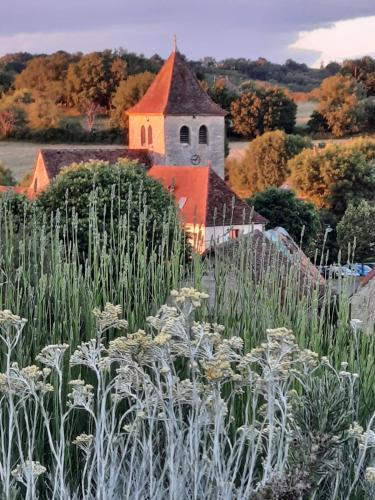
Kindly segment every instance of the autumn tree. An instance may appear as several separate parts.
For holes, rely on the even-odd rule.
[[[233,128],[235,132],[249,139],[257,137],[266,131],[270,131],[279,129],[289,133],[293,132],[295,124],[297,107],[293,100],[288,97],[282,89],[276,88],[262,88],[254,87],[245,92],[231,104],[231,113],[233,124]]]
[[[33,102],[26,107],[28,118],[28,123],[30,127],[34,129],[47,128],[55,128],[59,126],[60,119],[62,115],[61,112],[54,102],[49,99],[41,97],[37,97]]]
[[[319,215],[313,204],[300,200],[296,197],[294,192],[288,189],[283,189],[271,187],[247,200],[250,205],[253,206],[257,213],[261,214],[268,220],[267,227],[269,228],[282,227],[287,230],[293,239],[298,243],[302,240],[304,247],[308,246],[317,236],[320,225]]]
[[[375,249],[375,207],[363,199],[358,205],[350,203],[337,227],[337,237],[339,245],[345,257],[355,258],[362,262],[364,259],[374,255]]]
[[[323,117],[334,136],[339,137],[357,132],[361,129],[361,120],[363,124],[363,116],[362,109],[360,102],[365,96],[363,86],[357,82],[352,78],[340,75],[337,75],[324,79],[319,89],[316,90],[314,94],[318,101],[318,105],[316,111]]]
[[[232,88],[230,86],[228,82],[225,78],[218,78],[212,85],[208,87],[208,93],[212,100],[229,113],[231,109],[232,102],[238,98],[238,93]]]
[[[109,107],[111,101],[112,95],[116,90],[119,84],[126,76],[126,66],[122,59],[118,58],[114,59],[110,51],[106,51],[102,53],[95,52],[85,55],[76,63],[70,64],[67,72],[66,83],[69,104],[82,111],[92,102],[103,107]]]
[[[25,90],[18,90],[11,94],[5,95],[0,100],[0,136],[8,136],[18,130],[24,129],[27,124],[26,106],[32,102],[32,96],[30,92]]]
[[[125,111],[137,103],[144,95],[151,84],[155,77],[155,74],[146,71],[146,72],[131,76],[121,82],[112,100],[111,119],[111,125],[115,127],[119,127],[124,129],[128,129],[128,120]]]
[[[289,173],[288,164],[288,160],[305,148],[311,146],[310,141],[299,136],[285,134],[283,131],[278,130],[271,132],[267,132],[253,140],[249,145],[242,157],[235,159],[229,159],[227,162],[227,173],[230,187],[241,197],[247,197],[255,193],[264,191],[268,187],[273,186],[278,187],[285,181]]]
[[[342,216],[350,203],[358,203],[363,199],[371,200],[374,196],[375,188],[375,143],[371,141],[359,140],[347,145],[328,145],[324,149],[304,150],[288,162],[288,168],[292,185],[299,195],[303,196],[320,208],[328,209],[338,216]]]
[[[65,83],[67,73],[69,65],[79,60],[79,56],[70,54],[64,51],[60,51],[48,56],[41,56],[35,57],[29,61],[26,67],[15,79],[15,89],[30,89],[34,94],[51,100],[56,104],[62,104],[66,103],[67,97],[67,91]]]

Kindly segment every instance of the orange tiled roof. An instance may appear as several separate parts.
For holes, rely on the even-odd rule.
[[[373,279],[375,278],[375,267],[361,280],[362,282],[362,286],[364,286],[368,283]]]
[[[181,211],[183,222],[202,225],[209,227],[225,225],[240,225],[252,223],[263,224],[267,222],[265,218],[253,211],[251,207],[241,200],[230,190],[222,179],[208,166],[159,166],[155,165],[148,170],[147,174],[159,181],[172,193]]]
[[[128,114],[153,114],[176,115],[196,115],[225,116],[226,112],[212,100],[204,90],[182,56],[178,51],[174,51],[169,57],[142,99],[134,106],[127,111]]]

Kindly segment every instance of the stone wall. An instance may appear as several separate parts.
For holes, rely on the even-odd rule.
[[[164,115],[129,115],[129,149],[147,149],[160,155],[165,155],[165,142],[164,119]],[[141,142],[141,127],[145,126],[146,137],[146,141],[143,146]],[[152,126],[152,144],[148,143],[148,126]]]
[[[363,323],[363,329],[366,334],[370,335],[374,333],[375,321],[375,277],[364,286],[359,288],[355,294],[351,297],[351,319],[360,319]]]
[[[223,117],[209,116],[165,116],[165,136],[166,142],[165,165],[192,165],[192,157],[197,154],[200,159],[198,166],[208,165],[209,161],[213,170],[222,178],[224,178],[224,159],[225,137],[225,125]],[[185,125],[188,126],[190,131],[190,144],[180,144],[180,128]],[[199,144],[199,129],[204,124],[208,130],[208,144]]]

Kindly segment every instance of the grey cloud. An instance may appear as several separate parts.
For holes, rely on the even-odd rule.
[[[95,49],[100,48],[100,32],[114,30],[112,48],[121,46],[151,55],[157,51],[165,56],[171,48],[171,35],[176,32],[181,40],[181,48],[189,57],[197,58],[210,54],[218,58],[233,56],[256,57],[261,55],[273,60],[283,60],[292,53],[286,48],[296,39],[298,32],[326,26],[336,21],[363,16],[375,15],[375,2],[371,0],[300,0],[192,0],[186,1],[174,0],[1,0],[0,21],[0,35],[9,36],[19,33],[48,33],[65,32],[80,33],[91,32],[90,39],[98,33]],[[302,60],[307,55],[296,53],[296,59]],[[119,36],[119,26],[123,31],[123,36]],[[40,49],[48,52],[48,46]]]

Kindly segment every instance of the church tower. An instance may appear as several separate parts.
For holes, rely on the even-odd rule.
[[[153,153],[155,163],[168,166],[185,166],[189,165],[202,166],[210,164],[212,168],[220,177],[224,179],[225,119],[226,112],[211,100],[200,84],[182,56],[176,48],[169,57],[144,96],[138,103],[127,111],[129,118],[129,149],[146,149]]]

